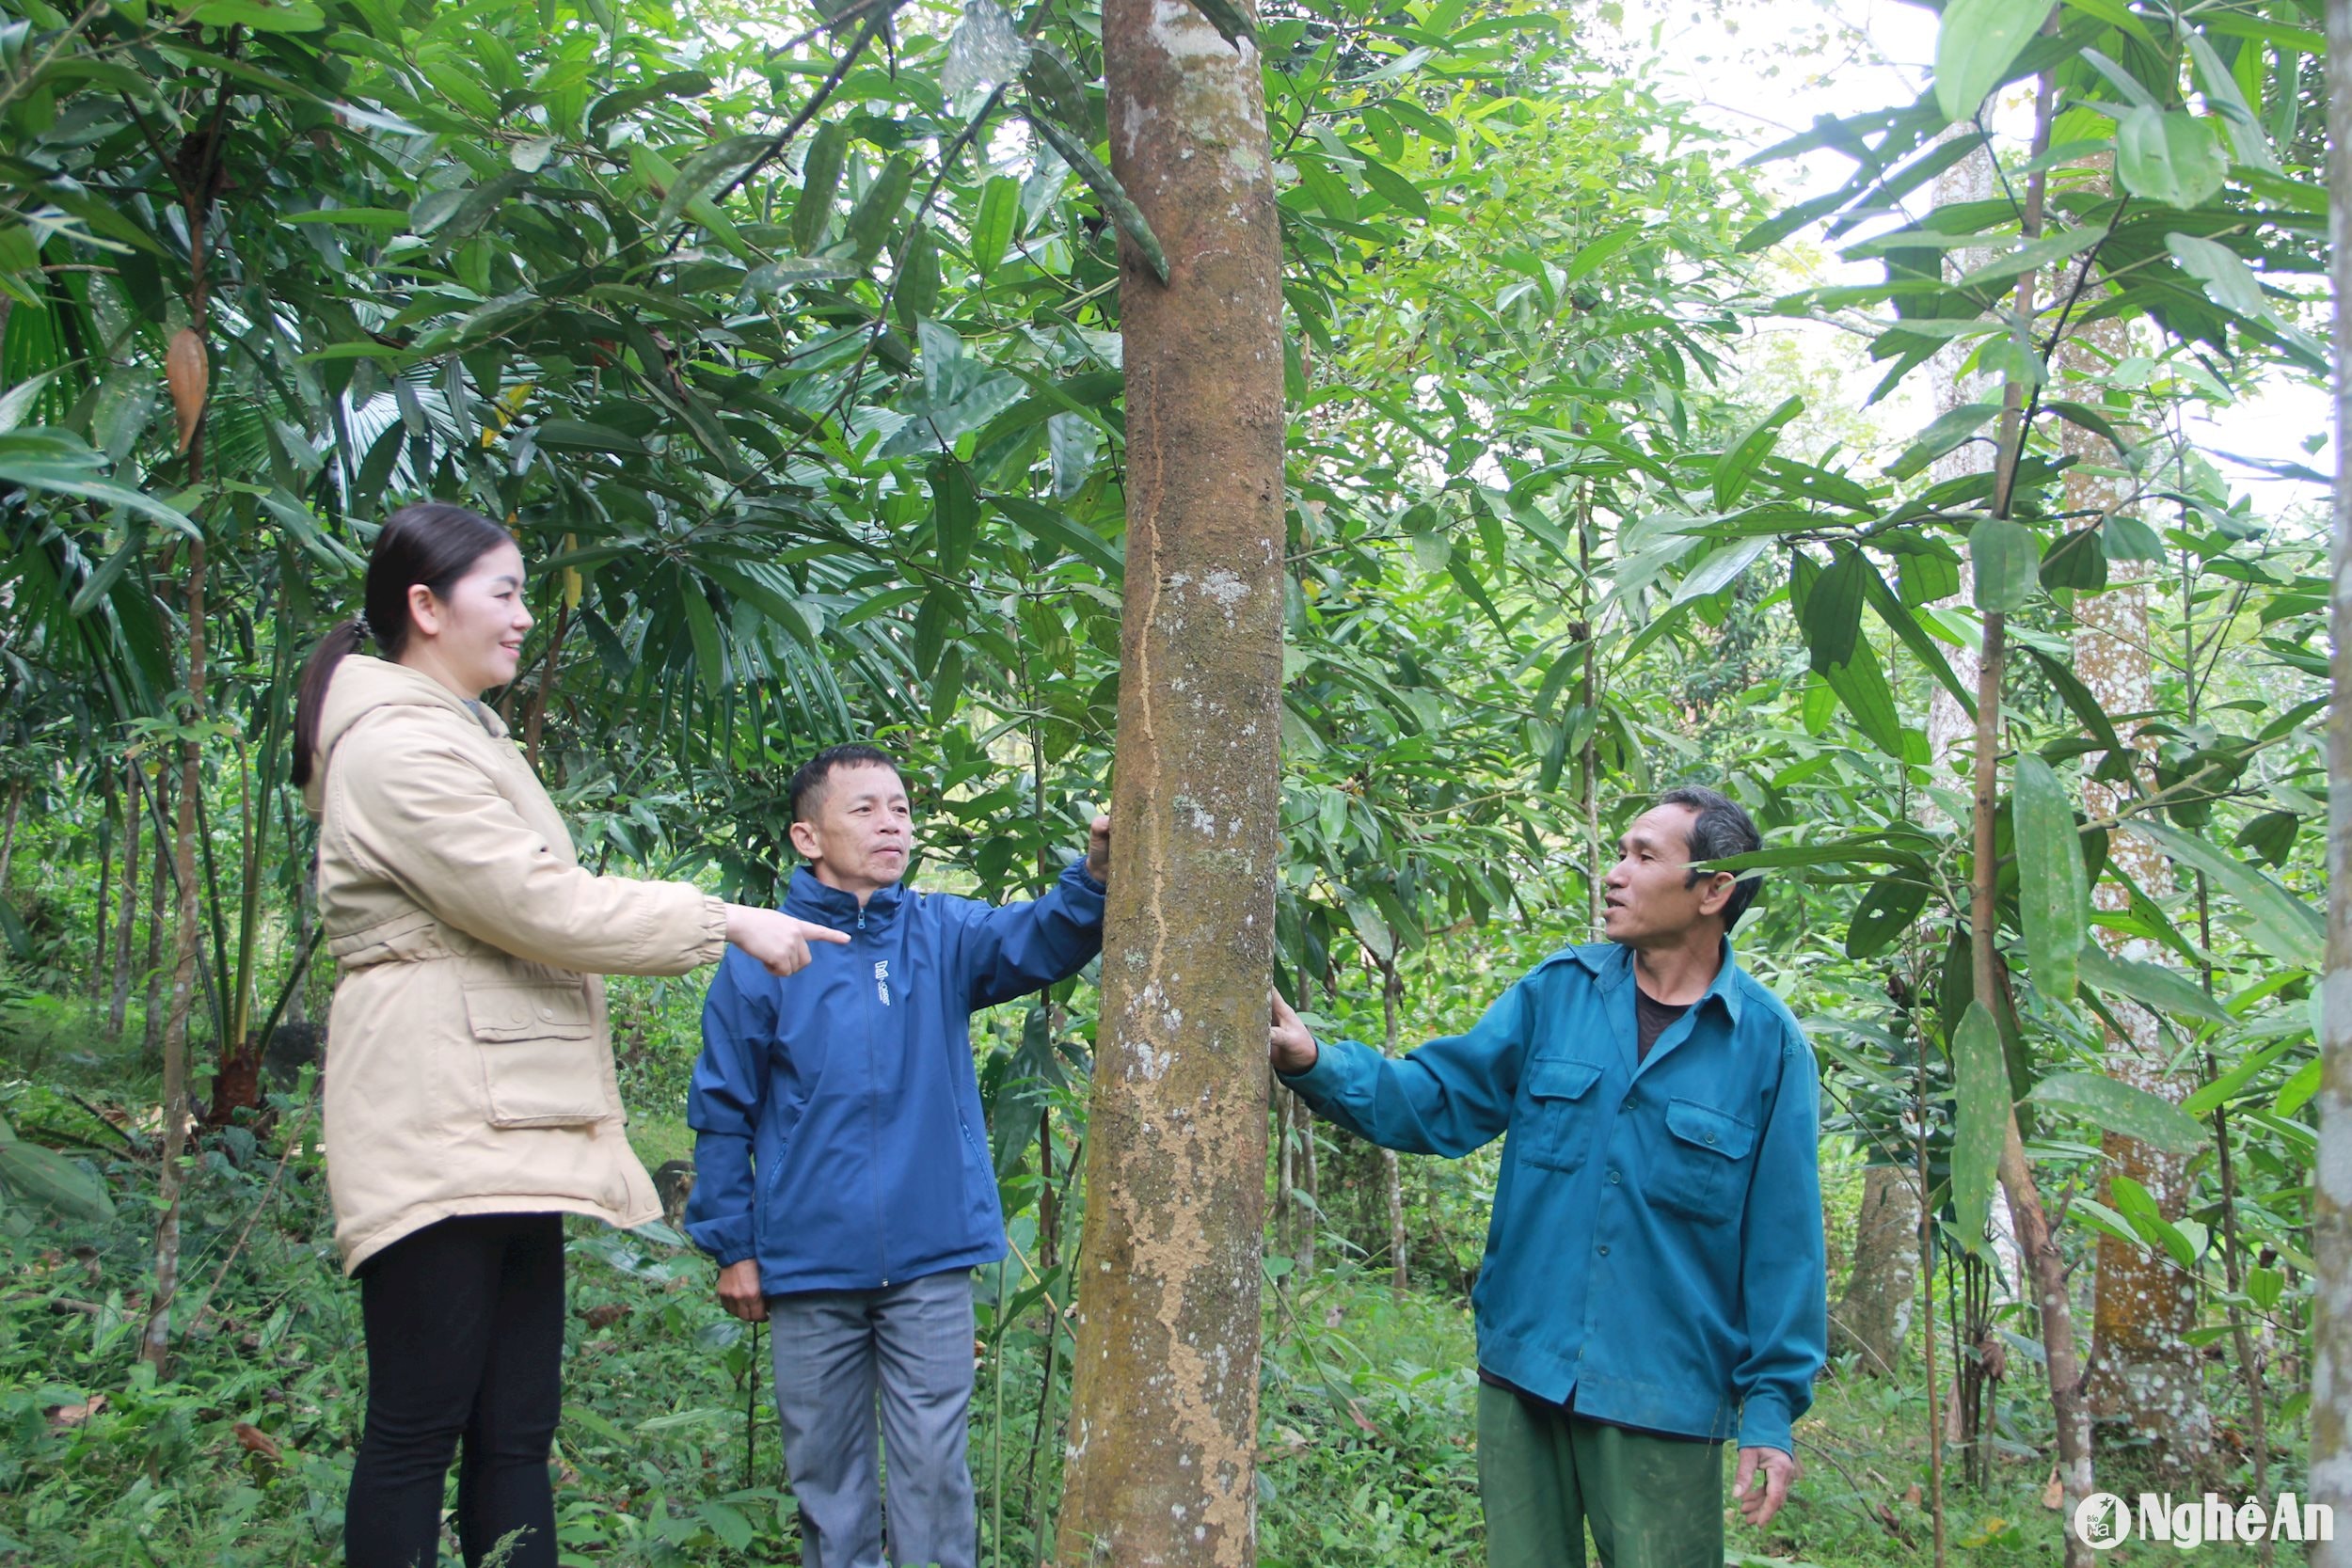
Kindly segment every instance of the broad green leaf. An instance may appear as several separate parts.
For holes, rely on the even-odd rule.
[[[1972,290],[2005,281],[2030,271],[2039,271],[2106,240],[2108,231],[2105,227],[2060,230],[2026,244],[1965,273],[1954,285],[1958,289]]]
[[[115,1209],[103,1183],[66,1155],[42,1146],[23,1142],[6,1121],[0,1118],[0,1188],[24,1201],[64,1216],[93,1221],[112,1218]]]
[[[559,418],[541,421],[530,432],[537,445],[543,449],[594,451],[624,456],[644,456],[650,451],[643,441],[617,429],[600,423]]]
[[[1931,422],[1887,470],[1890,477],[1904,481],[1925,470],[1931,463],[1971,437],[1981,426],[2003,412],[2001,404],[1989,402],[1963,404],[1949,410]]]
[[[2101,992],[2125,997],[2160,1012],[2226,1023],[2233,1022],[2232,1015],[2189,977],[2161,965],[2116,957],[2096,942],[2086,943],[2077,964],[2080,982]]]
[[[985,279],[1002,261],[1010,244],[1019,209],[1020,182],[1009,176],[992,176],[983,187],[977,214],[973,223],[970,239],[971,257],[976,270]]]
[[[803,183],[789,222],[794,248],[804,255],[816,249],[827,231],[844,167],[848,139],[847,131],[839,122],[826,122],[818,128],[803,159]]]
[[[697,1512],[722,1544],[734,1553],[749,1552],[755,1538],[755,1530],[750,1522],[740,1511],[724,1502],[710,1500],[698,1505]]]
[[[929,705],[929,716],[934,725],[943,725],[954,719],[961,694],[964,671],[963,650],[961,644],[947,646],[942,654],[937,671],[932,679]]]
[[[691,201],[708,197],[714,189],[769,151],[772,139],[765,135],[739,135],[722,138],[686,159],[653,220],[656,228],[665,228],[675,220]]]
[[[1947,120],[1958,124],[1973,119],[1986,97],[2007,78],[2014,62],[2053,8],[2054,0],[1949,0],[1943,12],[1938,34],[1933,78],[1937,104]]]
[[[2143,1242],[2165,1252],[2185,1270],[2195,1268],[2199,1248],[2192,1244],[2182,1227],[2165,1219],[2157,1203],[2140,1183],[2125,1176],[2112,1176],[2109,1185],[2115,1207]]]
[[[1850,925],[1845,945],[1848,958],[1859,960],[1875,957],[1908,929],[1925,909],[1931,891],[1927,883],[1889,877],[1872,881]]]
[[[1759,536],[1735,541],[1707,557],[1678,583],[1670,602],[1678,604],[1717,593],[1734,582],[1773,542],[1769,536]]]
[[[980,506],[967,468],[951,457],[944,456],[934,465],[930,478],[938,571],[946,577],[959,578],[965,572],[977,531]]]
[[[1976,715],[1976,695],[1960,680],[1939,645],[1930,636],[1911,610],[1887,585],[1873,564],[1868,566],[1866,560],[1865,594],[1873,610],[1931,674],[1942,684],[1972,721]],[[1908,555],[1901,558],[1906,568],[1913,560],[1933,559],[1952,570],[1952,591],[1957,589],[1957,566],[1943,558]]]
[[[2325,943],[2325,922],[2306,901],[2260,871],[2195,833],[2134,817],[2124,830],[2151,836],[2176,862],[2207,875],[2237,906],[2247,919],[2249,934],[2275,962],[2315,971],[2321,967]]]
[[[1904,755],[1901,723],[1892,692],[1877,652],[1867,640],[1857,639],[1851,659],[1830,667],[1821,676],[1861,728],[1866,737],[1890,756],[1900,758]]]
[[[1974,1252],[1985,1253],[1992,1197],[2012,1113],[2010,1089],[1998,1025],[1983,1003],[1971,1000],[1951,1041],[1959,1102],[1951,1154],[1952,1194],[1961,1243]]]
[[[900,153],[890,158],[851,214],[845,231],[853,255],[861,265],[869,264],[884,246],[896,226],[912,185],[915,165],[913,157]]]
[[[1397,952],[1396,939],[1389,922],[1372,901],[1349,889],[1342,895],[1352,927],[1370,951],[1378,958],[1393,958]]]
[[[1362,164],[1361,172],[1367,185],[1395,207],[1425,222],[1431,218],[1431,209],[1421,190],[1408,177],[1385,165],[1367,158]]]
[[[1859,641],[1861,615],[1866,594],[1864,578],[1869,567],[1857,551],[1844,547],[1836,552],[1832,564],[1814,580],[1799,610],[1800,624],[1813,669],[1820,673],[1851,658]]]
[[[1979,610],[2010,612],[2022,609],[2031,598],[2038,577],[2040,551],[2035,536],[2022,525],[2003,518],[1981,518],[1972,526],[1968,538],[1973,572],[1973,600]]]
[[[1232,0],[1190,0],[1196,8],[1213,24],[1227,42],[1237,46],[1244,38],[1254,40],[1256,33],[1255,24],[1247,8],[1236,4]]]
[[[1062,412],[1048,417],[1048,449],[1055,499],[1067,501],[1083,488],[1092,473],[1102,444],[1102,431],[1089,419],[1079,413]]]
[[[1747,488],[1760,461],[1772,451],[1783,427],[1805,407],[1803,399],[1791,395],[1756,423],[1718,460],[1713,480],[1713,496],[1718,510],[1729,510]]]
[[[1093,192],[1108,214],[1134,245],[1164,285],[1170,276],[1165,252],[1139,208],[1113,174],[1076,135],[1046,116],[1032,112],[1028,119]]]
[[[688,583],[679,596],[693,647],[697,674],[706,692],[716,696],[724,687],[726,675],[719,631],[713,611],[698,585]]]
[[[294,33],[317,31],[325,26],[326,21],[320,8],[304,0],[209,0],[194,9],[194,20],[223,30],[236,25],[262,32]]]
[[[2033,752],[2021,752],[2014,766],[2012,811],[2019,864],[2018,902],[2028,961],[2036,986],[2046,995],[2066,1002],[2074,996],[2089,920],[2089,892],[2076,825],[2068,793],[2048,764]]]
[[[2274,1114],[2282,1117],[2293,1117],[2316,1095],[2322,1083],[2324,1059],[2316,1056],[2290,1078],[2280,1090],[2274,1103]]]
[[[1114,582],[1123,577],[1123,559],[1118,548],[1058,511],[1025,498],[998,494],[987,499],[1032,538],[1057,546],[1096,565]]]
[[[2220,192],[2226,171],[2226,158],[2209,123],[2186,111],[2143,106],[2129,110],[2118,123],[2116,171],[2126,189],[2137,197],[2185,210],[2202,206]]]
[[[2037,1084],[2031,1097],[2038,1105],[2054,1105],[2076,1114],[2099,1127],[2170,1154],[2193,1154],[2205,1146],[2209,1133],[2204,1123],[2169,1101],[2100,1072],[2055,1072]]]
[[[2184,1114],[2201,1119],[2233,1100],[2251,1079],[2301,1044],[2299,1037],[2280,1040],[2249,1055],[2236,1066],[2202,1086],[2182,1102],[2181,1108]]]

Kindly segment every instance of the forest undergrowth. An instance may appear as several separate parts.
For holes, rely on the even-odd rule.
[[[342,1501],[359,1432],[366,1381],[357,1292],[335,1263],[311,1079],[272,1096],[264,1123],[205,1134],[184,1211],[189,1291],[171,1374],[159,1382],[135,1354],[153,1224],[151,1071],[132,1043],[116,1053],[73,1048],[72,1006],[6,1037],[0,1108],[17,1126],[65,1148],[109,1185],[116,1212],[108,1222],[51,1221],[7,1237],[0,1324],[0,1565],[327,1564],[341,1560]],[[564,1416],[557,1445],[558,1505],[566,1563],[723,1564],[798,1560],[764,1368],[765,1340],[718,1309],[709,1263],[663,1225],[628,1233],[571,1224]],[[1327,1233],[1311,1270],[1270,1252],[1261,1432],[1261,1562],[1285,1565],[1474,1564],[1484,1560],[1476,1482],[1474,1338],[1462,1281],[1435,1267],[1407,1291]],[[1917,1560],[1931,1537],[1924,1382],[1915,1365],[1883,1380],[1834,1366],[1799,1433],[1806,1475],[1790,1507],[1764,1532],[1732,1522],[1728,1563],[1797,1561],[1833,1568]],[[1036,1216],[1021,1212],[1006,1271],[979,1270],[972,1461],[980,1494],[984,1564],[1036,1563],[1050,1549],[1071,1341],[1053,1288],[1038,1292]],[[1994,1480],[1980,1491],[1951,1481],[1947,1517],[1954,1561],[2022,1567],[2056,1560],[2059,1515],[2044,1503],[2047,1406],[2031,1387],[1995,1396]],[[675,1114],[688,1056],[643,1047],[691,1020],[692,988],[639,983],[618,994],[628,1075],[639,1149],[651,1166],[691,1151],[691,1134]],[[1833,1236],[1850,1242],[1857,1171],[1833,1169],[1826,1186]],[[2200,1562],[2253,1563],[2253,1549],[2212,1544]],[[2108,1560],[2169,1560],[2173,1547],[2133,1543]],[[2129,1456],[2111,1456],[2102,1481],[2130,1495]],[[1418,1219],[1459,1200],[1440,1187],[1422,1190]]]

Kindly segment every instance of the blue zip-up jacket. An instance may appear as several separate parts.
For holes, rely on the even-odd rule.
[[[1561,950],[1518,980],[1467,1035],[1434,1039],[1401,1059],[1352,1040],[1322,1045],[1315,1067],[1285,1079],[1316,1111],[1373,1142],[1403,1151],[1459,1156],[1508,1132],[1474,1305],[1481,1366],[1521,1389],[1601,1422],[1794,1452],[1790,1434],[1826,1357],[1826,1275],[1818,1170],[1818,1088],[1813,1054],[1788,1008],[1738,965],[1727,941],[1717,979],[1638,1063],[1632,950],[1609,942]]]
[[[970,1012],[1031,992],[1074,974],[1100,951],[1104,892],[1077,861],[1043,898],[1003,907],[896,887],[871,893],[862,911],[852,895],[826,886],[803,867],[793,875],[783,908],[788,914],[850,933],[849,944],[812,944],[810,964],[782,979],[733,946],[723,957],[704,1008],[704,1047],[693,1074],[687,1118],[696,1132],[696,1180],[685,1214],[688,1234],[723,1266],[755,1257],[765,1294],[871,1288],[1001,1259],[1007,1244],[968,1035]]]

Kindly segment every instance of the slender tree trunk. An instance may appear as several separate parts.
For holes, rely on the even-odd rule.
[[[2347,322],[2345,302],[2352,301],[2352,0],[2329,0],[2326,9],[2331,281],[2337,305],[2334,332],[2337,455],[2331,567],[2332,702],[2328,720],[2329,787],[2328,942],[2324,982],[2323,1079],[2313,1197],[2314,1286],[2312,1331],[2314,1355],[2309,1476],[2313,1500],[2332,1506],[2339,1521],[2352,1521],[2352,322]],[[2334,1541],[2311,1547],[2312,1564],[2352,1568],[2352,1530],[2340,1524]]]
[[[134,937],[139,890],[142,803],[140,768],[135,760],[125,769],[123,852],[119,902],[112,961],[112,981],[108,1022],[109,1037],[119,1039],[125,1027],[134,959]]]
[[[2212,1456],[2212,1419],[2204,1391],[2202,1358],[2185,1338],[2199,1323],[2195,1279],[2160,1249],[2133,1244],[2103,1232],[2097,1243],[2094,1337],[2098,1351],[2089,1391],[2095,1415],[2109,1418],[2149,1453],[2160,1479],[2183,1484],[2202,1471]],[[2074,671],[2106,713],[2143,713],[2156,705],[2151,670],[2149,599],[2144,563],[2114,562],[2108,591],[2076,594]],[[2155,1013],[2124,998],[2110,996],[2108,1008],[2121,1029],[2106,1032],[2106,1066],[2110,1076],[2178,1103],[2196,1088],[2194,1074],[2167,1070],[2170,1053]],[[2134,481],[2117,472],[2106,440],[2071,422],[2055,430],[2062,450],[2079,460],[2064,476],[2065,510],[2087,522],[2127,509],[2134,499]],[[2101,1199],[2110,1202],[2113,1179],[2126,1177],[2146,1188],[2169,1221],[2183,1217],[2190,1194],[2186,1159],[2110,1130],[2102,1134]],[[2056,370],[2094,375],[2131,352],[2125,323],[2114,316],[2071,329],[2056,350]],[[2145,837],[2110,834],[2109,857],[2147,895],[2163,903],[2174,890],[2170,862]],[[2093,818],[2113,816],[2137,796],[2131,783],[2085,779],[2084,806]],[[2093,937],[2119,957],[2162,965],[2168,960],[2161,943],[2099,929]],[[2124,884],[2103,878],[2091,893],[2095,906],[2107,911],[2128,909],[2131,894]],[[2083,283],[2070,269],[2055,286],[2063,300]],[[2137,753],[2153,750],[2134,725],[2123,737]]]
[[[173,852],[177,885],[176,953],[168,1015],[163,1039],[163,1103],[165,1141],[158,1193],[162,1212],[156,1238],[155,1285],[143,1338],[141,1356],[161,1377],[167,1370],[172,1309],[179,1266],[181,1167],[189,1122],[188,1025],[198,977],[200,931],[197,865],[198,803],[201,783],[201,745],[192,733],[179,742],[180,781]],[[208,359],[208,239],[228,90],[224,79],[201,156],[182,194],[188,225],[191,281],[189,327],[201,356]],[[206,545],[200,526],[190,542],[186,564],[185,616],[187,634],[185,725],[200,726],[206,716]],[[208,436],[199,407],[187,454],[190,481],[202,483]]]
[[[27,786],[20,782],[11,787],[8,794],[4,823],[0,823],[0,895],[5,895],[8,882],[21,810]]]
[[[93,895],[94,913],[93,948],[85,981],[85,999],[94,1005],[110,985],[105,973],[112,945],[109,941],[109,911],[113,883],[113,855],[118,835],[115,825],[119,807],[112,770],[102,763],[99,768],[102,784],[102,814],[99,830],[101,865]]]
[[[1120,241],[1128,436],[1127,545],[1114,843],[1089,1148],[1070,1448],[1057,1552],[1063,1564],[1254,1566],[1265,1109],[1263,1093],[1277,879],[1283,528],[1280,242],[1255,46],[1228,44],[1198,9],[1150,0],[1107,0],[1103,26],[1114,168],[1164,246],[1170,280],[1159,283],[1131,237]]]
[[[1833,1347],[1857,1356],[1856,1369],[1870,1376],[1894,1377],[1917,1300],[1916,1282],[1922,1254],[1915,1173],[1892,1164],[1870,1164],[1866,1170],[1848,1284],[1832,1317]]]
[[[2085,1568],[2093,1560],[2090,1549],[2071,1528],[2074,1509],[2092,1488],[2090,1433],[2064,1259],[2042,1201],[2011,1107],[1998,1172],[2021,1250],[2032,1277],[2041,1316],[2062,1484],[2067,1568]],[[1995,940],[1997,865],[1994,822],[1998,787],[1999,715],[2006,615],[1988,610],[1983,616],[1975,782],[1971,949],[1976,997],[1989,1011],[2001,1011]]]
[[[163,990],[163,940],[167,925],[166,901],[167,869],[172,862],[166,852],[160,823],[168,798],[164,763],[159,759],[155,775],[147,787],[158,822],[156,842],[149,862],[148,930],[143,967],[143,1054],[150,1062],[160,1060],[164,1025]]]

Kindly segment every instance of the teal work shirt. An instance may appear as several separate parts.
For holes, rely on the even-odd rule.
[[[1818,1169],[1818,1082],[1811,1050],[1786,1006],[1739,966],[1726,940],[1720,972],[1705,994],[1638,1060],[1632,950],[1609,942],[1561,950],[1519,979],[1466,1035],[1433,1039],[1401,1059],[1353,1040],[1322,1045],[1314,1068],[1283,1080],[1319,1114],[1376,1144],[1402,1151],[1459,1157],[1503,1134],[1507,1139],[1474,1302],[1480,1365],[1520,1389],[1597,1421],[1793,1452],[1791,1433],[1826,1357],[1826,1275]]]

